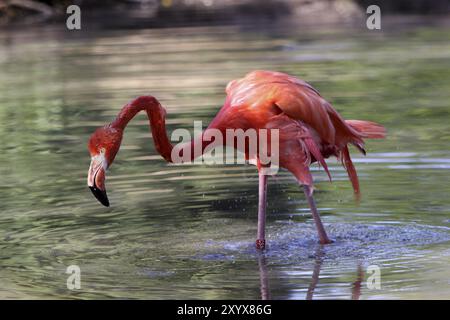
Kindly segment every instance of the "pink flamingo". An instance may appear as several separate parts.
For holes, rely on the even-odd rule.
[[[309,168],[310,163],[319,162],[330,177],[325,158],[335,156],[341,160],[347,171],[356,195],[360,194],[357,174],[349,154],[348,145],[351,144],[365,155],[363,138],[385,138],[385,128],[373,122],[357,120],[344,120],[332,106],[310,85],[304,81],[284,73],[267,71],[252,71],[243,78],[231,81],[226,88],[227,97],[223,106],[207,128],[220,130],[224,135],[227,129],[257,130],[274,128],[279,130],[279,166],[291,172],[303,187],[318,233],[320,243],[326,244],[331,242],[322,223],[313,195],[313,181]],[[129,121],[140,111],[145,111],[149,118],[152,135],[156,149],[166,161],[172,162],[172,145],[167,135],[165,125],[166,111],[154,96],[141,96],[124,106],[114,121],[96,130],[89,139],[88,148],[92,158],[87,181],[90,188],[96,198],[105,206],[109,206],[105,185],[105,171],[112,164],[120,146],[124,130]],[[258,249],[264,249],[266,244],[265,237],[266,204],[267,194],[267,175],[262,173],[262,166],[257,162],[259,177],[259,195],[257,236],[256,245]],[[203,153],[208,144],[200,139]],[[191,160],[200,155],[191,151]],[[246,151],[246,159],[255,157]],[[189,143],[194,151],[194,139]]]

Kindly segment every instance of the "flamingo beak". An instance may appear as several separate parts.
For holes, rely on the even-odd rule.
[[[109,208],[109,202],[106,191],[105,184],[105,171],[107,167],[106,160],[103,155],[100,155],[92,157],[87,180],[88,186],[93,194],[100,203]]]

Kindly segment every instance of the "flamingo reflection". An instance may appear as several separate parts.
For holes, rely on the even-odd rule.
[[[315,254],[315,258],[313,270],[310,283],[306,295],[306,300],[312,300],[320,278],[320,274],[325,256],[324,247],[323,245],[319,245],[316,250]],[[260,288],[261,300],[270,300],[271,298],[267,264],[268,266],[268,259],[266,255],[261,252],[258,256],[258,261],[260,284]],[[361,292],[362,284],[364,280],[364,273],[363,268],[360,262],[357,263],[356,278],[354,282],[352,282],[351,297],[352,300],[359,300],[361,296]]]

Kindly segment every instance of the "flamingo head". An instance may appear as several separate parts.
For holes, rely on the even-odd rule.
[[[91,135],[87,146],[91,156],[91,162],[88,174],[87,183],[90,189],[99,202],[105,206],[109,207],[109,202],[106,191],[105,185],[106,171],[113,161],[120,147],[123,131],[109,125],[96,129],[96,131]]]

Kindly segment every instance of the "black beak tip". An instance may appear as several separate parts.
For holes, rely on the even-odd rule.
[[[106,191],[101,190],[99,189],[95,186],[89,186],[90,189],[93,194],[98,201],[103,205],[107,207],[109,207],[110,204],[107,196]]]

